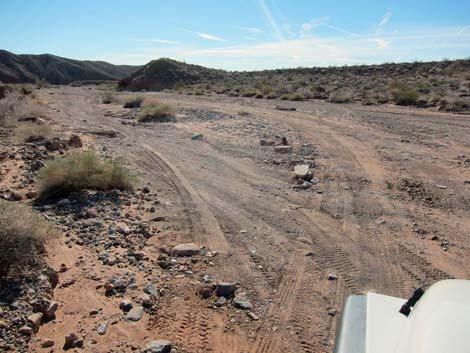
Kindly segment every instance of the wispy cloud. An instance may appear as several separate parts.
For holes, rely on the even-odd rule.
[[[470,26],[465,26],[461,28],[457,33],[457,35],[459,35],[465,32],[466,31],[470,30]]]
[[[377,26],[376,33],[381,33],[383,29],[387,24],[390,20],[392,16],[392,14],[391,10],[388,10],[383,16],[378,25]]]
[[[211,34],[200,32],[198,32],[180,28],[179,30],[190,33],[194,34],[203,39],[214,41],[222,42],[226,42],[226,40],[222,38]]]
[[[237,28],[248,33],[252,35],[259,35],[263,34],[264,31],[258,28],[252,27],[242,26],[238,26]]]
[[[280,41],[276,39],[260,42],[255,36],[251,42],[239,45],[229,45],[225,43],[220,43],[216,46],[208,48],[198,47],[196,43],[167,46],[159,46],[140,48],[134,52],[122,53],[95,58],[116,63],[143,64],[153,59],[161,57],[168,57],[210,67],[234,70],[246,70],[306,66],[321,66],[355,64],[376,64],[384,62],[408,60],[440,60],[445,56],[451,58],[466,57],[470,51],[470,30],[462,30],[462,27],[435,27],[431,28],[397,28],[395,32],[388,33],[384,32],[379,38],[376,34],[351,35],[349,31],[339,32],[339,35],[324,37],[311,36],[303,38],[287,39]]]
[[[270,25],[273,30],[276,37],[279,41],[281,41],[285,40],[284,36],[279,27],[266,1],[267,0],[259,0],[259,3],[263,12],[263,13]]]
[[[153,43],[158,43],[163,44],[174,45],[179,44],[179,42],[171,40],[160,39],[144,38],[142,39],[132,39],[130,40],[134,42]]]

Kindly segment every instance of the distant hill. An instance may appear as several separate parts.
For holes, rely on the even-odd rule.
[[[230,96],[291,100],[296,101],[312,99],[320,99],[338,103],[356,102],[368,105],[385,104],[411,105],[422,107],[435,107],[441,110],[465,112],[470,111],[470,59],[437,61],[433,62],[389,63],[377,65],[360,65],[354,66],[298,68],[243,72],[234,72],[211,69],[167,59],[153,60],[130,76],[120,81],[119,88],[126,90],[137,91],[142,89],[156,91],[170,89],[186,94],[203,95],[224,94]]]
[[[29,55],[25,54],[17,55],[4,50],[0,50],[0,82],[5,83],[30,83],[43,82],[53,84],[69,84],[76,81],[112,80],[116,81],[128,76],[141,67],[139,66],[115,65],[101,61],[85,61],[69,59],[49,54],[35,55]]]
[[[225,71],[206,68],[201,66],[188,64],[170,59],[162,58],[163,59],[153,60],[134,73],[119,82],[119,88],[126,90],[135,91],[143,90],[158,91],[165,89],[177,88],[177,86],[188,85],[207,82],[213,80],[223,79],[227,73]]]

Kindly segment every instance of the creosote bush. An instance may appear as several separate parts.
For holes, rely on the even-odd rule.
[[[123,107],[126,108],[137,108],[141,107],[143,100],[143,98],[138,96],[134,97],[131,97],[126,100]]]
[[[395,81],[390,85],[392,97],[395,104],[400,105],[416,105],[418,101],[419,97],[419,93],[415,90],[405,83]]]
[[[41,217],[24,206],[11,202],[0,200],[0,278],[13,273],[18,273],[25,272],[33,266],[37,264],[41,255],[45,252],[44,245],[47,238],[56,234],[56,231],[51,224]]]
[[[136,177],[125,168],[119,160],[104,160],[100,158],[96,152],[92,150],[86,151],[75,151],[66,156],[55,159],[49,162],[40,170],[38,175],[39,181],[39,192],[40,198],[44,199],[66,195],[71,192],[85,190],[101,190],[103,191],[115,189],[124,190],[132,190],[136,181]]]
[[[115,97],[114,93],[110,92],[105,92],[101,94],[101,102],[104,104],[110,104],[114,102],[115,98]]]
[[[175,110],[169,105],[162,103],[157,103],[155,104],[149,105],[142,108],[142,109],[139,113],[136,118],[138,122],[146,122],[150,121],[163,122],[171,122],[176,121]]]
[[[51,127],[47,125],[34,123],[24,123],[20,125],[15,129],[15,137],[14,139],[16,143],[28,142],[35,138],[50,138],[54,133]]]

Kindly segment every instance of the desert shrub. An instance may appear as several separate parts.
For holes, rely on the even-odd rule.
[[[253,97],[257,95],[257,92],[253,90],[245,90],[247,91],[243,91],[241,94],[242,97]]]
[[[35,138],[49,138],[53,136],[54,132],[50,126],[44,124],[28,123],[21,123],[15,130],[14,139],[16,143],[20,143],[27,142]]]
[[[75,151],[66,156],[58,158],[48,162],[38,173],[40,198],[46,199],[52,197],[66,195],[71,192],[85,190],[101,190],[103,191],[115,189],[124,190],[132,190],[136,179],[135,176],[128,171],[119,160],[104,160],[100,158],[96,152],[92,150],[86,151]]]
[[[151,105],[145,106],[139,113],[136,118],[137,122],[146,122],[150,121],[161,122],[171,122],[176,121],[175,111],[170,105],[162,103],[156,103]]]
[[[394,102],[398,105],[415,105],[418,101],[419,97],[419,93],[407,84],[399,81],[393,81],[390,86],[391,90],[391,94]]]
[[[419,98],[419,93],[414,90],[410,88],[406,88],[406,89],[393,90],[392,93],[393,101],[398,105],[415,105],[417,102]]]
[[[11,202],[0,200],[0,277],[3,277],[13,272],[21,272],[26,271],[37,263],[40,257],[44,252],[44,245],[47,238],[55,234],[55,230],[51,224],[37,214],[30,211],[27,207]]]
[[[328,100],[329,101],[335,103],[346,103],[351,102],[352,98],[352,94],[349,92],[345,90],[340,89],[330,93]]]
[[[281,101],[282,100],[297,101],[301,101],[305,99],[306,98],[302,95],[298,93],[288,93],[280,96]]]
[[[139,108],[141,105],[143,101],[143,98],[139,96],[134,96],[136,97],[131,97],[126,100],[123,106],[125,108]]]
[[[108,91],[101,93],[101,102],[104,104],[110,104],[114,102],[115,98],[115,97],[114,93]]]

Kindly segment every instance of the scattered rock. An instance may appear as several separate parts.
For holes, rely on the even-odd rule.
[[[149,283],[144,289],[144,293],[145,293],[152,296],[158,296],[158,291],[152,283]]]
[[[69,146],[73,148],[79,148],[83,147],[83,144],[81,139],[77,134],[76,136],[75,134],[71,136],[68,142],[68,146]]]
[[[245,293],[241,293],[236,295],[233,301],[233,305],[237,308],[244,310],[248,310],[252,309],[252,305],[249,299],[247,298]]]
[[[63,348],[63,350],[67,350],[72,348],[79,347],[83,346],[83,340],[79,339],[77,335],[74,333],[72,333],[66,336],[65,335],[65,340]]]
[[[310,166],[306,164],[299,164],[301,165],[296,165],[294,168],[294,172],[297,178],[303,179],[306,180],[311,176]]]
[[[203,134],[197,133],[196,133],[191,136],[191,140],[202,140],[203,138]]]
[[[141,306],[137,306],[133,308],[125,315],[124,320],[127,321],[139,321],[143,316],[144,312],[144,308]]]
[[[119,307],[122,311],[127,312],[131,310],[133,306],[131,301],[126,299],[121,301]]]
[[[28,321],[32,326],[35,332],[37,332],[42,321],[43,315],[42,313],[38,312],[39,313],[34,313],[28,316]]]
[[[292,152],[292,146],[275,146],[274,149],[275,152],[280,153],[287,153]]]
[[[102,323],[98,326],[97,332],[99,335],[104,335],[106,333],[109,323],[110,322],[106,321]]]
[[[173,256],[189,257],[200,254],[200,248],[201,247],[196,244],[192,243],[183,243],[185,244],[180,244],[174,247],[173,246],[172,252],[171,252]]]
[[[272,140],[261,139],[260,141],[260,145],[263,146],[272,146],[276,143]]]
[[[328,280],[332,281],[337,280],[337,276],[334,274],[332,274],[330,273],[327,278],[328,278]]]
[[[172,349],[172,344],[170,341],[164,340],[159,339],[159,340],[152,341],[147,344],[141,351],[143,353],[170,353]]]
[[[31,326],[23,325],[25,326],[20,327],[19,330],[20,333],[26,336],[31,336],[33,333],[33,328],[29,327]]]
[[[259,320],[259,316],[252,312],[248,312],[247,315],[250,319],[254,321],[258,321]]]
[[[49,348],[54,346],[55,345],[55,341],[51,339],[47,338],[45,338],[42,343],[41,346],[43,348]]]

